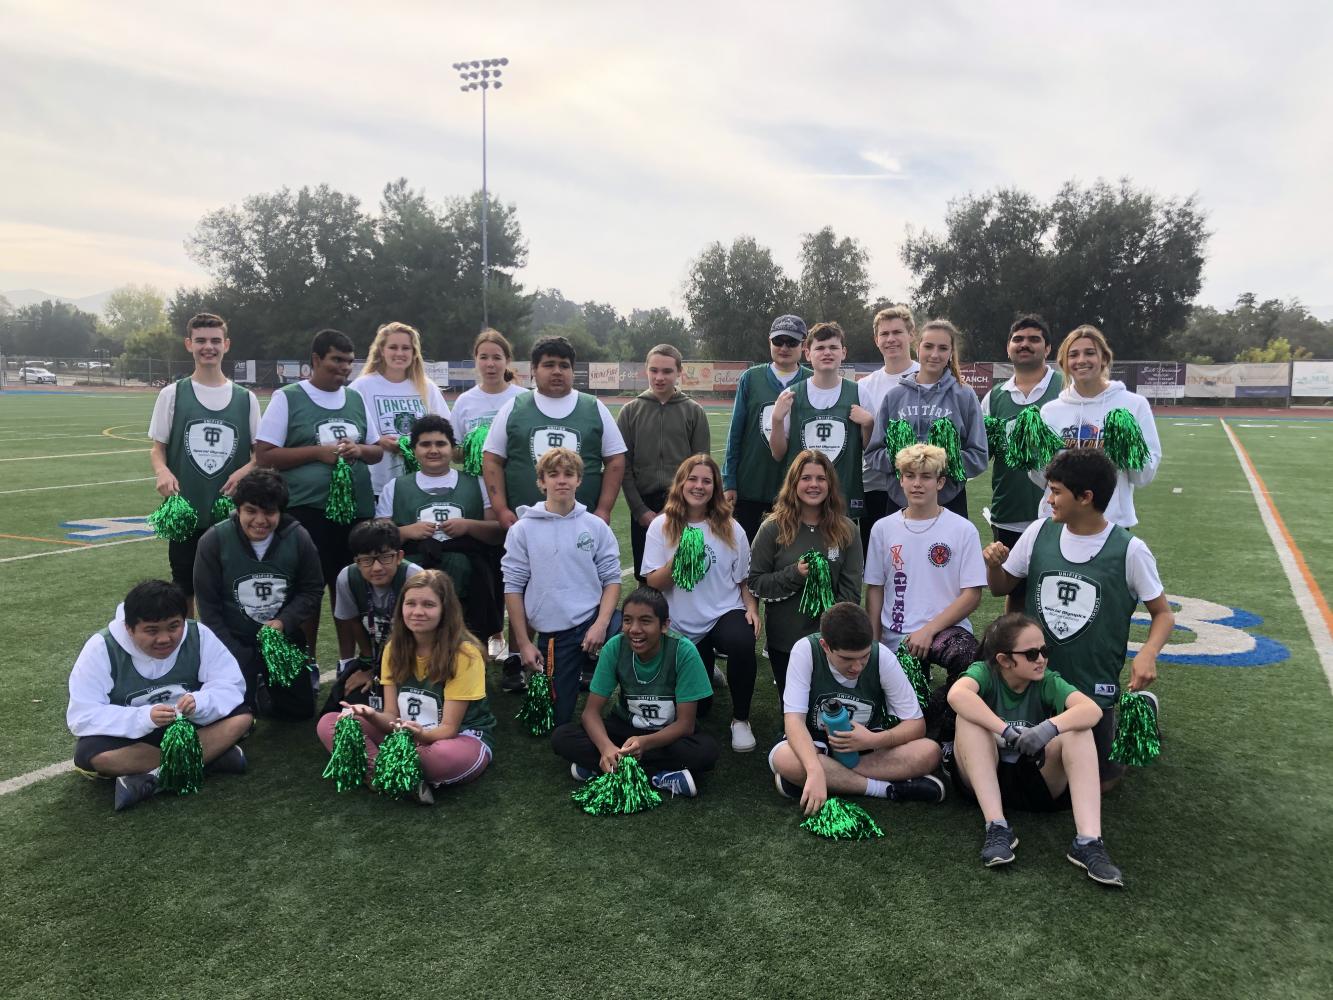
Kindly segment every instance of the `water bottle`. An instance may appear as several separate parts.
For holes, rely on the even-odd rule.
[[[851,717],[845,705],[839,700],[835,698],[822,703],[819,712],[819,721],[827,733],[852,731],[853,726]],[[850,769],[854,768],[859,761],[860,755],[857,751],[837,751],[830,747],[830,756],[839,763]]]

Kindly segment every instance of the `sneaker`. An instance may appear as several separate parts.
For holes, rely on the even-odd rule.
[[[1124,883],[1121,871],[1112,863],[1103,840],[1099,838],[1081,846],[1075,839],[1067,853],[1067,860],[1085,870],[1089,878],[1103,885],[1123,887]]]
[[[930,803],[938,803],[943,801],[946,793],[943,782],[933,774],[920,777],[888,782],[889,798],[895,802],[918,801]]]
[[[693,797],[697,796],[697,788],[693,778],[688,768],[675,771],[661,772],[652,775],[650,781],[652,786],[660,791],[670,792],[674,796]]]
[[[503,691],[510,693],[523,693],[526,689],[527,683],[521,659],[517,654],[510,654],[503,662],[500,686]]]
[[[430,806],[435,804],[432,787],[429,783],[423,781],[418,786],[417,790],[411,797],[420,804]]]
[[[498,635],[491,638],[488,642],[488,657],[492,660],[498,662],[504,662],[510,655],[508,646],[505,639],[502,635]]]
[[[144,773],[117,777],[114,792],[114,811],[122,811],[153,796],[157,790],[157,777],[153,773]]]
[[[988,822],[986,826],[981,856],[984,866],[991,867],[1012,863],[1015,859],[1014,849],[1018,844],[1018,839],[1012,828],[995,822]]]
[[[799,799],[802,792],[802,788],[786,779],[779,773],[774,773],[775,785],[779,794],[788,799]]]
[[[715,664],[712,669],[712,681],[714,688],[724,688],[728,686],[726,674]]]
[[[1157,694],[1146,690],[1139,693],[1147,700],[1152,710],[1156,727],[1156,732],[1159,742],[1162,736],[1160,722],[1160,704]]]
[[[207,767],[208,772],[214,774],[244,774],[247,767],[247,759],[240,745],[234,745],[212,761]]]
[[[573,779],[580,782],[586,782],[598,776],[598,771],[592,770],[584,767],[576,763],[571,763],[570,768],[570,773]]]
[[[733,719],[730,724],[731,745],[734,752],[749,752],[755,749],[756,741],[750,723],[746,721]]]

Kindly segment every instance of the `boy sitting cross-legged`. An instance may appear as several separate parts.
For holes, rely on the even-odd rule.
[[[695,774],[712,769],[720,752],[714,738],[698,730],[696,723],[698,703],[712,694],[712,687],[700,656],[689,639],[668,630],[668,602],[659,591],[645,587],[633,591],[623,605],[623,631],[609,639],[600,654],[580,723],[568,723],[551,733],[554,753],[571,761],[571,774],[578,780],[587,780],[602,772],[612,772],[621,756],[631,755],[640,761],[656,788],[691,797],[697,794]],[[602,712],[618,687],[620,695],[604,718]]]
[[[940,747],[925,737],[925,724],[917,699],[895,656],[871,636],[870,622],[864,610],[850,602],[835,603],[820,619],[820,632],[797,643],[791,654],[783,697],[785,738],[770,751],[769,762],[780,794],[799,799],[806,815],[817,813],[831,793],[838,795],[855,794],[905,801],[940,802],[945,796],[943,783],[931,773],[940,763]],[[821,712],[834,700],[850,715],[850,729],[829,731],[821,720]],[[843,756],[842,764],[831,754]]]

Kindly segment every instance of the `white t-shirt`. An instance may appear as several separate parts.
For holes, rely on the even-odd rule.
[[[885,696],[887,710],[902,720],[920,719],[923,714],[913,689],[892,651],[881,642],[879,649],[879,680]],[[813,668],[813,655],[809,642],[799,641],[792,649],[782,698],[783,712],[805,714],[810,711],[810,696]],[[856,680],[844,677],[830,661],[829,666],[834,680],[850,690],[856,686]]]
[[[770,363],[769,367],[772,373],[779,383],[785,387],[793,381],[800,370],[799,365],[789,373],[783,373],[779,371],[775,363]]]
[[[152,440],[164,444],[169,442],[175,408],[176,386],[174,382],[162,388],[157,396],[147,432]],[[217,412],[225,409],[232,399],[233,383],[229,380],[220,386],[206,386],[192,380],[192,387],[196,397],[204,408]],[[255,439],[260,423],[260,409],[258,400],[254,393],[247,390],[250,405],[249,418],[251,441]]]
[[[507,421],[516,400],[512,399],[502,405],[494,418],[483,447],[484,452],[507,458]],[[602,423],[601,454],[603,458],[625,453],[627,448],[621,433],[608,409],[598,400],[596,404]],[[552,419],[564,419],[572,413],[578,400],[578,391],[572,391],[563,397],[553,398],[533,390],[534,401],[539,412]]]
[[[1135,536],[1130,540],[1126,553],[1125,566],[1125,581],[1132,595],[1144,602],[1152,600],[1164,593],[1153,554],[1142,539]],[[1062,524],[1060,531],[1060,551],[1064,558],[1073,563],[1088,563],[1101,551],[1114,525],[1108,522],[1103,530],[1093,535],[1076,535]],[[1030,561],[1037,534],[1046,521],[1038,520],[1029,525],[1014,544],[1003,567],[1006,572],[1017,578],[1025,578],[1029,572]]]
[[[256,440],[261,440],[278,447],[285,447],[288,422],[288,409],[286,392],[278,391],[272,394],[259,425]],[[345,387],[340,387],[332,392],[319,389],[307,380],[302,380],[298,384],[315,405],[331,410],[340,410],[345,404]]]
[[[451,420],[457,440],[460,445],[464,437],[479,425],[493,420],[505,403],[531,390],[510,381],[501,392],[494,394],[485,392],[480,385],[472,387],[460,394],[453,406]]]
[[[813,378],[805,380],[808,399],[812,407],[817,410],[829,409],[837,403],[843,390],[843,381],[840,377],[838,384],[831,388],[820,388],[815,385]],[[784,427],[790,436],[791,416],[790,409],[784,419]]]
[[[1007,380],[999,386],[987,392],[982,401],[981,408],[983,416],[991,416],[990,401],[993,393],[999,391],[1005,391],[1009,393],[1016,405],[1028,405],[1037,401],[1046,390],[1054,373],[1054,369],[1047,366],[1043,377],[1031,391],[1025,394],[1017,385],[1013,377]]]
[[[978,531],[970,521],[942,507],[935,522],[905,521],[902,510],[879,520],[872,529],[866,559],[864,583],[885,588],[881,616],[881,640],[896,651],[901,638],[919,629],[960,596],[963,589],[986,586],[987,578]],[[969,620],[965,618],[957,624],[972,632]]]
[[[694,641],[708,633],[720,617],[732,609],[744,609],[740,588],[749,575],[750,547],[743,528],[733,518],[731,522],[733,545],[729,546],[715,535],[707,521],[692,525],[703,531],[708,563],[708,571],[691,592],[671,586],[664,591],[669,607],[672,627]],[[645,575],[671,563],[678,545],[668,545],[665,536],[666,514],[659,514],[648,526],[640,572]]]
[[[410,380],[394,383],[378,372],[359,376],[348,386],[362,397],[366,412],[369,442],[374,443],[383,435],[409,436],[416,419],[429,413],[449,418],[449,408],[437,386],[428,382],[424,401],[418,394],[415,386]],[[369,466],[372,490],[377,495],[386,483],[405,472],[405,461],[397,451],[385,448],[381,461]]]
[[[416,473],[415,478],[416,485],[424,491],[452,489],[456,487],[462,474],[452,468],[447,474],[437,477],[429,476],[423,472]],[[390,480],[376,498],[375,517],[392,519],[396,484],[396,480]],[[477,480],[482,500],[483,510],[488,510],[491,506],[487,492],[477,477],[471,477]]]
[[[339,572],[335,585],[335,595],[334,618],[340,620],[353,620],[361,617],[348,582],[350,567],[345,567]],[[397,596],[389,587],[380,587],[369,584],[368,593],[371,607],[383,615],[391,616]],[[407,561],[404,580],[408,580],[423,571],[421,567]]]
[[[859,405],[876,415],[883,400],[889,389],[897,384],[901,378],[919,371],[919,364],[913,360],[904,371],[891,376],[882,367],[858,382]],[[887,491],[888,474],[871,468],[863,456],[863,488],[867,491]]]

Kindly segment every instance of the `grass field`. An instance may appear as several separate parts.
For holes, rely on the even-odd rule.
[[[1054,997],[1325,997],[1333,995],[1332,856],[1322,838],[1333,828],[1333,697],[1235,454],[1217,418],[1181,418],[1158,414],[1166,458],[1155,484],[1139,493],[1140,534],[1155,552],[1169,595],[1186,599],[1172,651],[1187,662],[1162,662],[1159,682],[1166,754],[1105,799],[1104,834],[1129,888],[1102,891],[1063,858],[1073,827],[1068,815],[1011,817],[1022,838],[1017,865],[998,873],[979,867],[980,814],[952,799],[939,807],[868,802],[887,835],[877,842],[831,843],[800,831],[795,806],[774,793],[763,753],[781,725],[773,686],[760,682],[753,714],[760,752],[725,755],[698,797],[631,818],[593,819],[574,809],[566,766],[511,721],[518,701],[492,688],[499,750],[487,776],[423,809],[364,794],[339,796],[319,776],[325,757],[311,726],[263,722],[248,743],[249,775],[211,779],[201,795],[112,814],[110,787],[65,772],[0,795],[0,926],[8,955],[0,996],[27,997],[625,996]],[[0,782],[69,759],[65,680],[76,652],[136,580],[166,573],[165,543],[126,536],[73,545],[74,522],[146,515],[155,505],[145,439],[151,396],[5,393],[0,403],[0,584],[6,699],[0,720]],[[1328,468],[1333,468],[1333,420],[1229,418],[1325,594],[1333,594]],[[1209,665],[1261,635],[1250,666]],[[989,488],[987,476],[968,487],[977,524]],[[728,413],[710,413],[719,460]],[[726,704],[707,723],[725,746]],[[320,662],[333,663],[332,628],[324,628]],[[973,621],[988,623],[1000,603],[988,597]],[[629,564],[624,504],[615,522]]]

